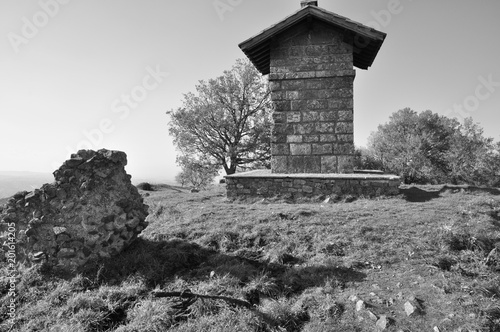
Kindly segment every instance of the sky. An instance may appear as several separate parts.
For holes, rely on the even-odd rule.
[[[127,172],[135,179],[170,182],[180,170],[175,163],[176,151],[168,134],[168,118],[165,112],[181,107],[184,93],[193,92],[198,81],[218,77],[244,55],[237,45],[300,9],[301,0],[0,0],[0,171],[52,172],[73,153],[82,148],[95,150],[103,148],[125,151],[128,156]],[[387,33],[387,37],[370,70],[357,70],[354,89],[354,131],[356,146],[366,146],[368,136],[400,109],[409,107],[418,112],[428,110],[461,120],[469,115],[484,128],[485,135],[500,140],[500,42],[498,38],[500,5],[499,0],[319,0],[320,7]]]

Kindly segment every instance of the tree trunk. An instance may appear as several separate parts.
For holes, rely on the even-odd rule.
[[[230,166],[227,165],[227,163],[224,163],[223,165],[226,175],[231,175],[236,173],[236,171],[237,165],[233,163],[232,162]]]
[[[236,173],[236,166],[237,165],[233,164],[232,163],[230,167],[225,166],[225,169],[226,175],[231,175]]]

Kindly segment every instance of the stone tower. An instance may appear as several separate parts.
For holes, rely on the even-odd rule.
[[[316,1],[301,1],[302,8],[297,12],[239,45],[243,51],[263,75],[269,74],[271,96],[274,104],[272,140],[272,172],[288,174],[299,173],[351,173],[354,149],[353,114],[353,86],[355,75],[354,67],[366,69],[372,64],[385,38],[386,34],[318,7]]]

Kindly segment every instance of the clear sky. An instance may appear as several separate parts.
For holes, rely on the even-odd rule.
[[[217,77],[244,55],[236,45],[301,8],[299,0],[0,0],[0,159],[0,171],[22,171],[51,172],[79,148],[105,148],[126,151],[128,159],[127,171],[135,178],[154,180],[170,180],[179,171],[175,165],[175,150],[168,135],[166,111],[179,107],[184,93],[191,92],[199,80]],[[419,112],[429,109],[443,115],[462,117],[471,116],[482,125],[487,136],[500,140],[500,42],[498,36],[500,29],[500,0],[319,0],[319,6],[351,19],[380,29],[388,35],[372,67],[366,71],[358,69],[355,84],[355,144],[365,146],[368,135],[389,118],[390,114],[404,107],[409,107]]]

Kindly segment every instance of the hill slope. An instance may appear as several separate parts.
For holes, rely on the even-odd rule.
[[[289,331],[373,331],[376,324],[386,327],[385,331],[445,331],[500,331],[500,255],[496,249],[500,244],[500,196],[486,193],[449,190],[421,201],[409,201],[401,197],[371,200],[363,199],[352,202],[291,204],[264,200],[243,204],[226,201],[223,186],[210,191],[191,193],[179,188],[164,187],[149,194],[145,201],[150,207],[149,225],[136,243],[118,257],[97,262],[72,279],[46,267],[21,268],[21,278],[18,283],[19,304],[13,330],[33,331],[42,326],[56,327],[63,331],[209,331]],[[7,312],[8,297],[4,294],[0,301],[0,312]],[[0,277],[8,272],[0,269]]]

